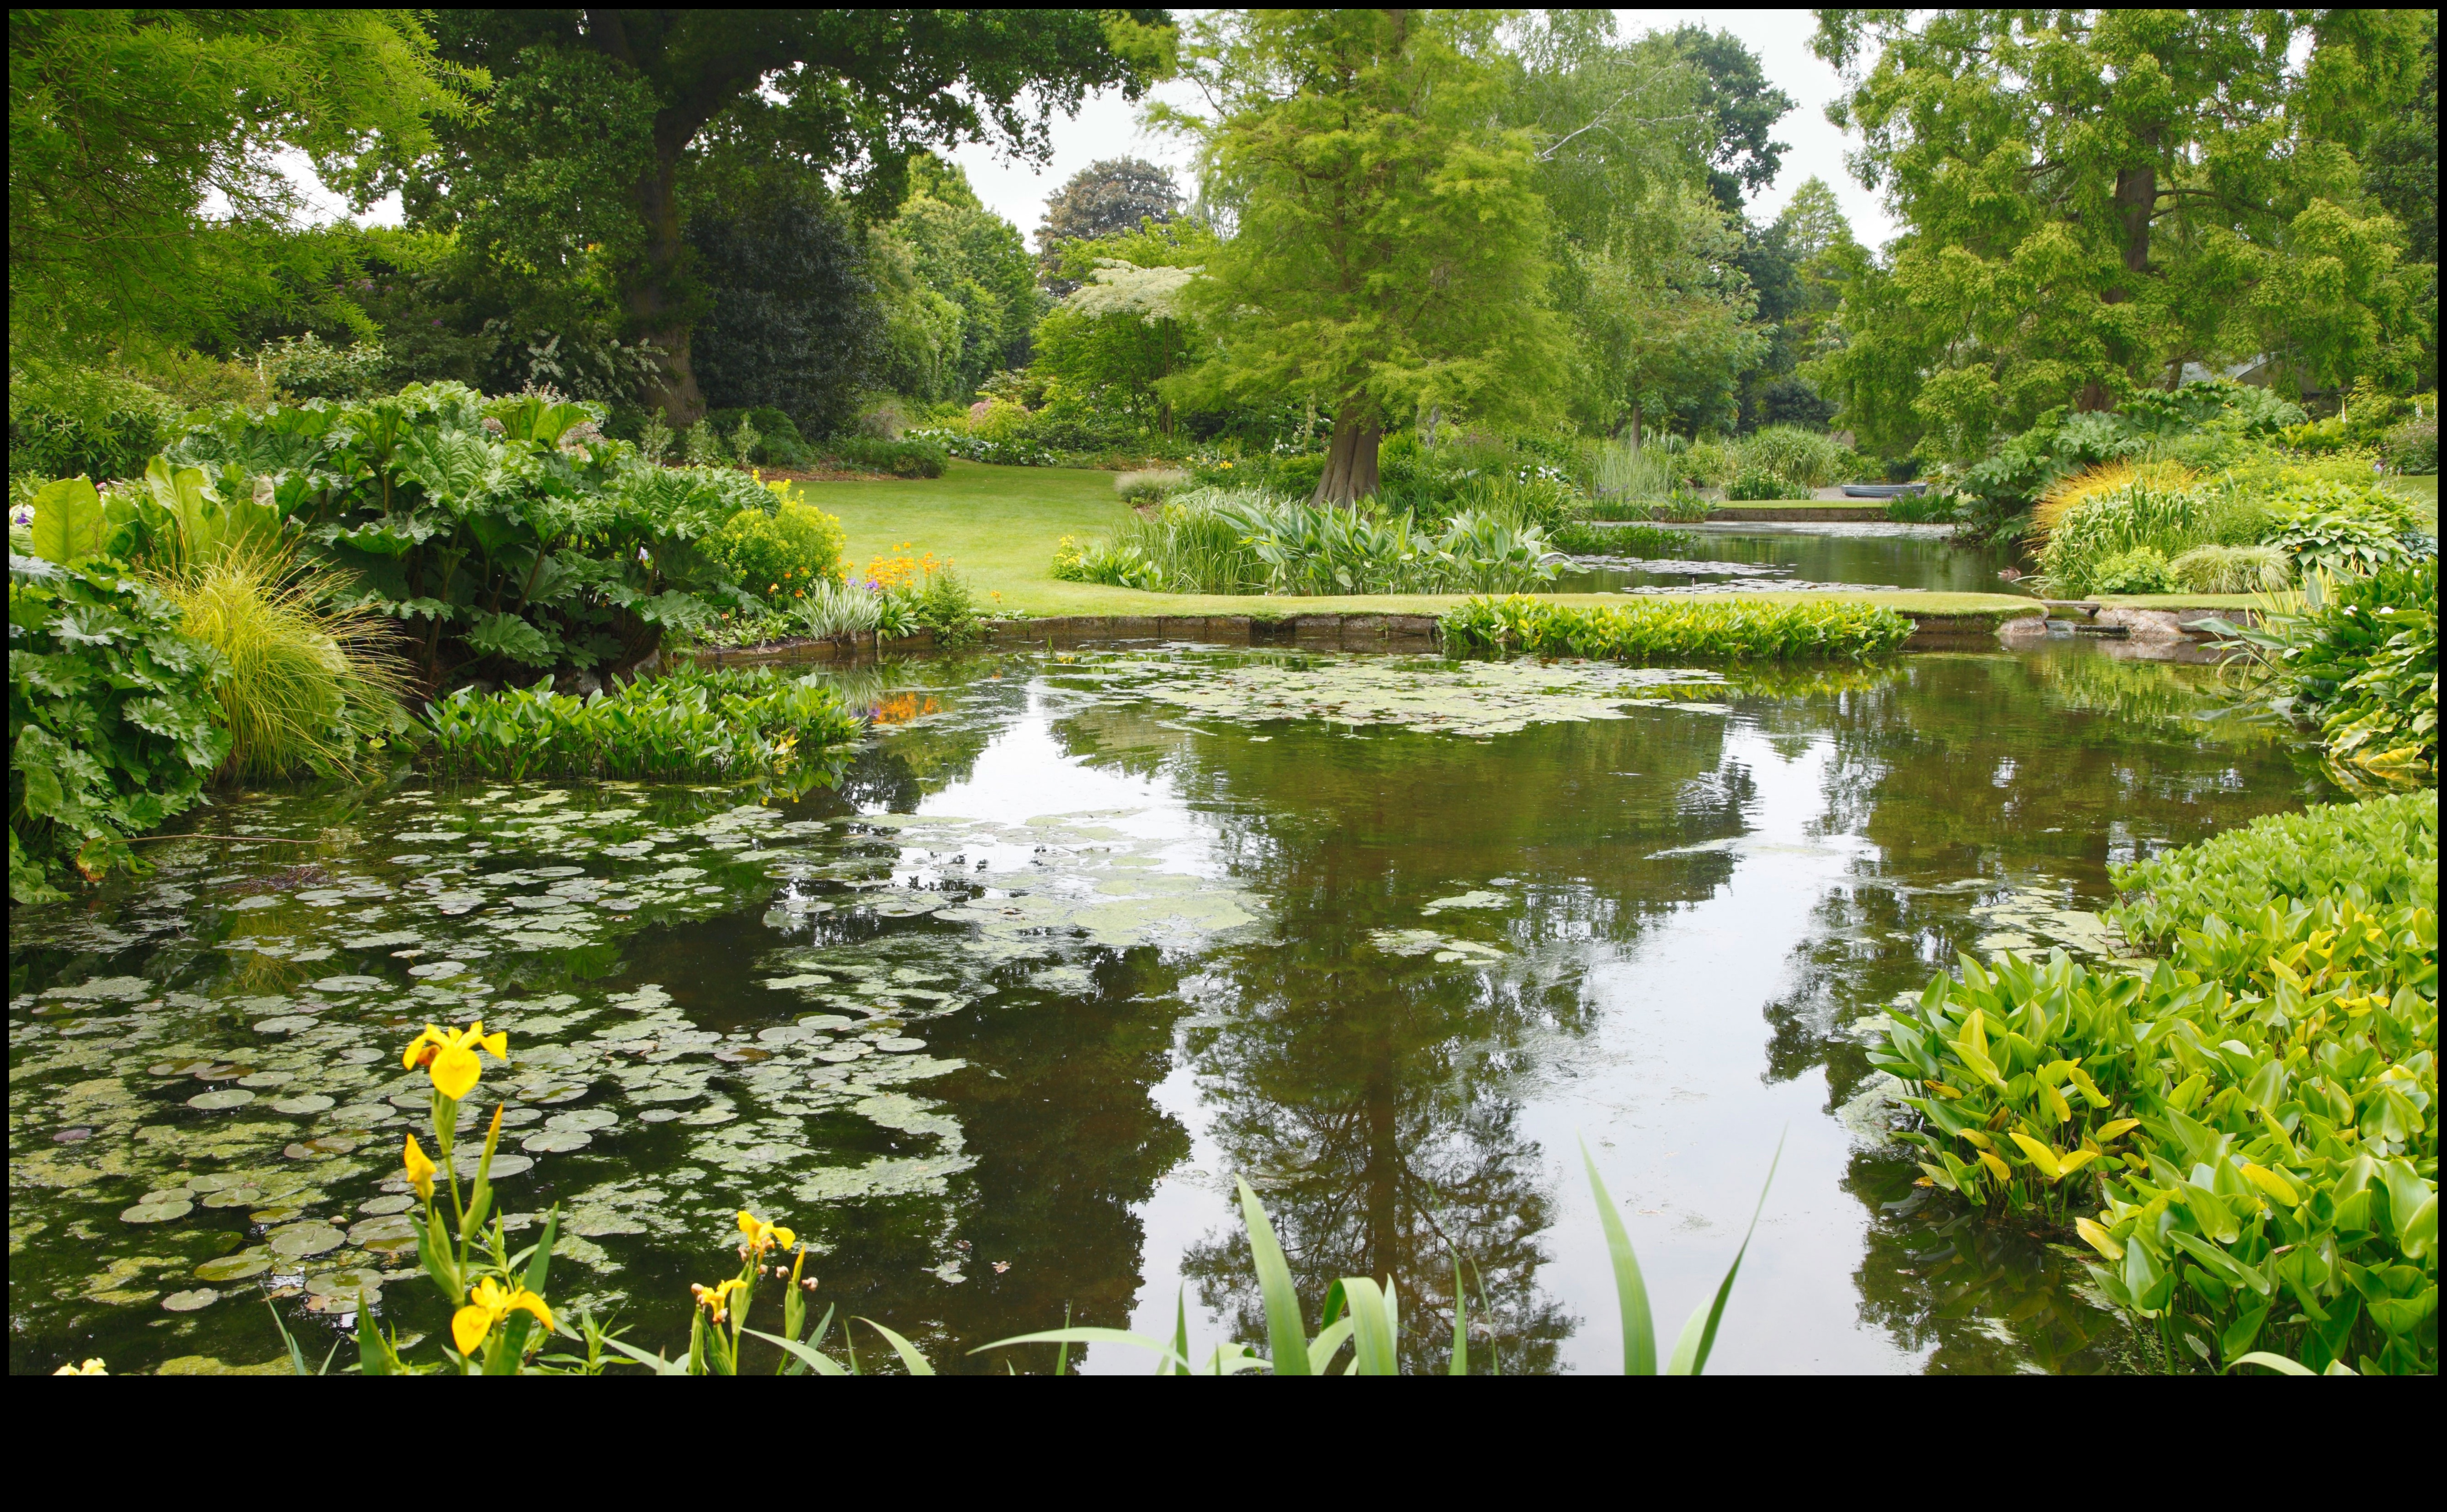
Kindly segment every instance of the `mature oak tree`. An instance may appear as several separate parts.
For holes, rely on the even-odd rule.
[[[1160,10],[582,9],[439,11],[434,25],[444,58],[491,70],[505,96],[534,108],[492,110],[484,122],[444,133],[443,150],[361,174],[353,186],[362,198],[399,186],[419,223],[456,227],[511,259],[590,258],[616,288],[635,335],[661,349],[665,372],[649,399],[680,424],[692,423],[706,407],[692,363],[692,335],[707,301],[691,269],[684,178],[710,142],[841,178],[869,214],[889,214],[901,196],[914,149],[992,140],[1018,157],[1043,159],[1054,111],[1074,112],[1087,91],[1116,85],[1134,97],[1163,68],[1170,35]]]

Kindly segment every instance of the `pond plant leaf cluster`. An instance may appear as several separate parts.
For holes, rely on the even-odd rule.
[[[2363,1373],[2430,1374],[2437,1370],[2437,796],[2434,790],[2270,819],[2126,870],[2118,881],[2134,895],[2114,918],[2140,945],[2166,953],[2153,963],[2082,965],[2059,951],[2041,962],[2010,951],[1934,979],[1917,1006],[1894,1018],[1874,1064],[1912,1083],[1926,1181],[1973,1202],[2073,1227],[2092,1253],[2087,1268],[2103,1295],[2156,1330],[2166,1369],[2224,1369],[2270,1351],[2317,1372],[2341,1364]]]

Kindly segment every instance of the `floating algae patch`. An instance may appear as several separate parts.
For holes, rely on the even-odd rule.
[[[1483,738],[1543,725],[1624,718],[1637,707],[1673,707],[1679,693],[1719,686],[1722,679],[1714,672],[1530,658],[1460,661],[1441,657],[1376,654],[1232,660],[1192,654],[1174,659],[1118,660],[1101,669],[1107,694],[1127,693],[1240,724],[1308,718],[1355,727],[1383,726]]]
[[[2066,889],[2033,885],[2014,888],[2003,897],[1973,904],[1969,914],[1984,930],[1972,944],[1984,956],[2010,951],[2031,955],[2060,947],[2074,956],[2113,957],[2130,954],[2131,948],[2119,930],[2096,913],[2066,906]]]

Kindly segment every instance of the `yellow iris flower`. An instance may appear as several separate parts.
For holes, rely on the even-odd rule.
[[[474,1051],[481,1048],[498,1058],[506,1060],[506,1033],[484,1034],[481,1019],[465,1030],[446,1030],[430,1025],[403,1050],[403,1068],[426,1066],[436,1088],[454,1101],[464,1098],[480,1079],[481,1064]]]
[[[492,1329],[514,1312],[522,1310],[532,1314],[548,1331],[556,1326],[544,1299],[525,1288],[506,1289],[490,1276],[481,1280],[469,1295],[469,1304],[455,1313],[451,1325],[454,1339],[462,1354],[472,1354]]]
[[[726,1280],[716,1287],[710,1288],[700,1284],[692,1284],[692,1293],[699,1303],[707,1307],[711,1315],[711,1321],[718,1324],[727,1320],[728,1297],[734,1292],[743,1290],[747,1283],[740,1278],[734,1277]]]
[[[108,1375],[104,1360],[99,1357],[85,1359],[81,1366],[65,1364],[52,1373],[56,1375],[75,1376],[80,1375]]]
[[[434,1180],[439,1168],[424,1152],[412,1132],[407,1138],[403,1157],[406,1178],[423,1200],[429,1201],[432,1196]]]
[[[795,1233],[788,1228],[765,1222],[743,1208],[737,1215],[737,1227],[745,1237],[746,1246],[753,1255],[761,1255],[777,1242],[786,1248],[795,1243]]]

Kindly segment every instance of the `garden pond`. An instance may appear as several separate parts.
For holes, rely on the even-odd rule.
[[[1782,1140],[1776,1176],[1711,1365],[1718,1370],[2104,1371],[2143,1359],[2053,1235],[1961,1216],[1919,1186],[1863,1046],[1887,1008],[1967,951],[2114,952],[2107,866],[2336,794],[2275,728],[2214,718],[2214,672],[2054,642],[2020,653],[1910,655],[1873,667],[1736,672],[1154,646],[905,659],[829,671],[875,724],[837,788],[769,807],[741,789],[615,783],[229,796],[148,850],[158,869],[86,904],[13,911],[10,934],[10,1369],[24,1373],[99,1354],[117,1371],[261,1364],[279,1353],[268,1296],[320,1359],[367,1296],[408,1334],[431,1334],[446,1314],[416,1266],[397,1154],[427,1099],[399,1049],[425,1023],[481,1019],[510,1037],[472,1101],[508,1103],[496,1181],[515,1234],[561,1209],[554,1304],[613,1314],[646,1347],[685,1350],[692,1283],[727,1275],[741,1206],[804,1236],[820,1303],[889,1323],[947,1370],[988,1368],[973,1348],[1064,1320],[1168,1334],[1183,1297],[1194,1347],[1264,1334],[1231,1180],[1244,1174],[1264,1197],[1314,1314],[1334,1276],[1393,1276],[1414,1366],[1440,1368],[1458,1255],[1483,1370],[1609,1372],[1621,1368],[1614,1292],[1579,1152],[1584,1141],[1621,1202],[1667,1329],[1722,1276]],[[1088,1370],[1146,1371],[1145,1356],[1093,1346]],[[1051,1369],[1050,1347],[1009,1351],[1020,1370]]]
[[[1620,592],[1642,595],[1845,589],[1989,594],[2024,591],[2020,579],[2000,579],[1999,572],[2013,567],[2017,558],[2011,546],[1984,546],[1956,539],[1953,525],[1871,522],[1718,523],[1675,526],[1686,540],[1664,556],[1642,556],[1636,545],[1648,532],[1627,530],[1625,555],[1577,558],[1558,574],[1554,592]]]

